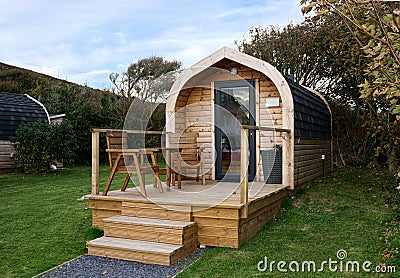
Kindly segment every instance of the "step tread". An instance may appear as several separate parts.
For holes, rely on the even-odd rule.
[[[188,222],[172,220],[169,220],[150,218],[134,217],[130,216],[126,216],[116,215],[118,216],[113,216],[103,220],[104,222],[109,223],[115,223],[132,224],[149,226],[158,227],[162,227],[181,228],[190,227],[197,224],[194,222]]]
[[[90,248],[91,246],[96,247],[106,247],[116,249],[121,249],[126,250],[161,254],[170,256],[178,250],[184,246],[178,245],[162,243],[151,242],[136,240],[118,238],[108,237],[102,237],[90,241],[86,244]]]

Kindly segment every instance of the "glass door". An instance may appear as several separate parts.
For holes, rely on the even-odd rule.
[[[255,99],[254,80],[236,80],[232,81],[215,82],[214,98],[215,102],[215,134],[216,160],[216,180],[239,181],[240,177],[240,158],[241,154],[240,143],[240,125],[255,125]],[[252,181],[254,179],[256,166],[255,149],[255,131],[249,131],[249,180]]]

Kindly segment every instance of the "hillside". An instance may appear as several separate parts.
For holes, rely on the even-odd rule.
[[[0,62],[0,91],[21,94],[28,94],[34,97],[38,97],[38,92],[37,88],[41,86],[44,87],[51,87],[56,85],[67,84],[74,84],[68,81],[59,79],[43,74],[39,73],[29,70]]]
[[[66,96],[66,91],[79,92],[86,91],[86,98],[92,98],[101,99],[105,95],[109,95],[109,93],[101,90],[92,88],[74,83],[30,70],[0,62],[0,91],[18,94],[28,94],[36,99],[40,97],[41,100],[49,111],[51,113],[63,113],[66,111],[57,111],[61,109],[71,110],[59,103],[54,103],[54,100],[63,100]]]

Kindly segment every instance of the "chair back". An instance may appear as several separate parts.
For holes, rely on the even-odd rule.
[[[110,130],[106,132],[106,136],[107,150],[122,150],[124,144],[126,147],[127,137],[127,132],[125,132],[121,130]],[[108,155],[109,165],[111,169],[113,167],[115,162],[118,155],[118,153],[116,152],[108,152]],[[118,165],[117,172],[126,172],[126,169],[124,157],[122,157],[119,162]]]
[[[183,162],[189,165],[197,165],[200,161],[198,144],[197,139],[199,135],[197,132],[185,132],[181,134],[178,133],[174,134],[168,134],[170,146],[173,148],[180,148],[180,155]]]

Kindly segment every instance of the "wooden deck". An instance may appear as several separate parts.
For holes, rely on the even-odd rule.
[[[240,193],[239,183],[210,181],[204,186],[195,181],[188,180],[182,182],[182,188],[171,187],[171,191],[167,191],[165,184],[163,182],[163,193],[160,192],[150,184],[146,185],[147,197],[143,197],[138,187],[128,188],[124,193],[119,190],[109,192],[107,196],[95,195],[88,195],[84,197],[90,200],[115,200],[135,202],[152,202],[161,205],[167,205],[178,206],[177,210],[185,210],[190,208],[195,210],[217,205],[220,207],[231,208],[241,208],[239,192]],[[285,188],[284,186],[275,184],[265,184],[262,182],[249,182],[249,201],[253,201],[270,195]]]
[[[281,203],[288,193],[288,185],[283,178],[284,185],[275,185],[248,181],[248,129],[261,130],[272,130],[267,127],[255,127],[241,126],[240,182],[219,182],[208,179],[205,186],[199,181],[191,180],[183,181],[180,189],[173,187],[168,192],[166,184],[162,183],[162,188],[154,188],[153,184],[146,185],[142,182],[141,187],[130,188],[123,192],[119,190],[109,192],[103,196],[99,189],[103,187],[99,181],[99,147],[100,133],[111,131],[104,129],[92,129],[92,193],[84,197],[89,200],[89,206],[92,210],[92,224],[104,230],[104,237],[87,242],[88,254],[155,264],[170,265],[194,252],[199,245],[237,248],[256,234],[265,223],[273,219],[280,209]],[[125,132],[163,135],[165,132],[129,130]],[[280,132],[287,131],[272,129]]]
[[[146,185],[147,197],[143,197],[138,188],[129,188],[124,192],[111,190],[107,196],[97,195],[85,195],[93,214],[93,225],[105,230],[105,238],[88,243],[89,254],[153,263],[165,264],[169,265],[193,252],[199,244],[209,246],[215,246],[237,248],[256,234],[265,223],[273,219],[279,210],[282,201],[287,195],[286,186],[265,184],[258,182],[249,183],[249,201],[247,205],[241,204],[239,183],[208,181],[205,187],[197,181],[182,181],[182,188],[178,191],[175,186],[168,191],[163,183],[164,192],[160,193],[153,185]],[[137,245],[140,250],[132,251],[121,248],[124,242],[122,239],[146,241],[142,244],[132,242],[126,247]],[[149,242],[153,244],[151,255],[143,254],[143,249]],[[165,244],[175,244],[177,251],[172,252],[173,247],[169,245],[168,254],[161,256],[162,250],[166,250]],[[116,240],[114,249],[110,247],[113,236]],[[160,244],[158,253],[153,250],[158,250],[155,244]]]

